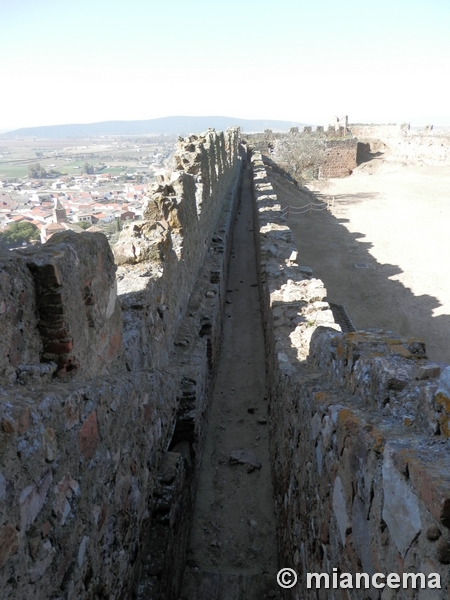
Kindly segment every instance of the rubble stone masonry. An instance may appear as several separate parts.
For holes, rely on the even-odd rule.
[[[411,129],[409,124],[397,125],[377,125],[349,124],[349,130],[351,135],[355,137],[362,143],[368,144],[372,152],[385,151],[386,147],[399,160],[421,163],[428,165],[448,165],[450,157],[450,133],[444,129],[433,129],[429,126],[421,129]]]
[[[357,139],[343,139],[341,140],[327,140],[325,148],[325,162],[320,168],[320,177],[348,177],[357,166]]]
[[[255,204],[259,223],[257,239],[260,249],[260,283],[263,306],[270,402],[271,451],[278,523],[280,566],[295,569],[300,578],[295,588],[285,591],[285,598],[314,599],[444,599],[450,596],[450,369],[427,360],[425,346],[420,340],[397,338],[379,331],[360,331],[343,334],[333,320],[322,282],[313,278],[309,268],[302,266],[260,156],[256,153],[253,158]],[[436,589],[306,589],[306,573],[332,573],[335,567],[338,573],[419,573],[440,575],[442,588]]]
[[[223,134],[214,131],[180,140],[175,156],[175,170],[162,176],[148,195],[145,220],[131,223],[122,233],[114,257],[103,234],[58,234],[39,249],[0,256],[0,591],[1,598],[70,599],[176,598],[185,558],[185,548],[208,411],[208,401],[220,336],[231,235],[242,161],[239,151],[239,130],[232,129]]]
[[[144,219],[126,225],[112,254],[103,234],[68,232],[56,235],[39,249],[11,252],[0,257],[0,596],[14,600],[136,599],[177,600],[208,416],[209,400],[218,355],[232,232],[239,192],[241,166],[246,157],[235,128],[223,133],[212,131],[179,140],[172,172],[166,172],[148,192]],[[401,339],[381,331],[341,332],[328,305],[324,286],[301,261],[259,154],[252,156],[257,243],[269,389],[272,468],[276,497],[280,566],[296,569],[300,580],[285,598],[352,600],[381,599],[444,600],[450,593],[450,368],[429,362],[421,340]],[[439,573],[443,588],[422,590],[307,590],[306,572],[331,573],[333,568],[352,573]]]

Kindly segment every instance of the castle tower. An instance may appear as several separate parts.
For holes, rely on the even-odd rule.
[[[67,221],[67,214],[58,197],[55,201],[55,205],[53,211],[53,222],[58,223],[66,223]]]

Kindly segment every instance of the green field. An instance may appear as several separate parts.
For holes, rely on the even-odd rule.
[[[7,178],[20,178],[27,177],[28,173],[26,165],[6,164],[0,164],[0,179]]]
[[[113,143],[109,139],[105,146],[105,140],[87,140],[74,142],[67,140],[56,140],[43,142],[42,140],[20,140],[2,141],[0,148],[0,179],[20,179],[29,177],[28,164],[39,163],[47,172],[52,169],[58,172],[72,176],[82,175],[84,164],[88,163],[96,167],[102,164],[108,166],[97,172],[103,174],[120,175],[127,172],[137,172],[143,175],[150,175],[150,167],[139,164],[143,157],[148,164],[155,152],[162,152],[166,157],[172,150],[171,145],[163,144],[141,140],[127,140],[119,139]],[[135,152],[139,147],[141,152]]]
[[[19,179],[28,177],[27,165],[7,164],[0,164],[0,179],[15,178]],[[104,174],[119,175],[125,172],[141,172],[144,174],[150,173],[148,167],[125,164],[123,165],[113,166],[102,169],[98,174]],[[66,174],[72,176],[82,175],[82,168],[86,161],[76,162],[59,165],[55,163],[57,165],[53,168],[63,175]],[[50,170],[50,168],[44,161],[39,162],[45,170]],[[74,166],[79,166],[81,169],[75,169]]]
[[[102,174],[120,175],[121,174],[127,170],[127,166],[119,165],[120,166],[116,166],[108,167],[102,170],[101,173]]]

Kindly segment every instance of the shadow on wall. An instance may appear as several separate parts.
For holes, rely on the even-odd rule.
[[[350,233],[345,226],[349,219],[336,217],[328,209],[318,212],[307,213],[297,216],[292,211],[289,222],[299,254],[299,261],[313,269],[314,274],[324,282],[329,302],[345,305],[349,314],[357,329],[378,328],[392,331],[403,336],[419,336],[426,344],[430,358],[450,364],[450,348],[448,344],[450,337],[450,315],[433,316],[433,311],[441,305],[439,300],[431,295],[416,296],[400,282],[392,278],[402,273],[402,269],[396,264],[381,264],[371,254],[372,243],[363,241],[366,234],[357,232]],[[269,176],[281,206],[303,206],[306,198],[295,188],[269,169]],[[335,196],[335,211],[340,206],[365,202],[376,202],[377,194],[361,193]],[[321,194],[316,194],[317,203],[333,199]]]
[[[370,143],[358,142],[357,147],[357,156],[356,158],[358,166],[366,162],[382,157],[385,153],[379,150],[376,150],[377,144],[372,149]],[[382,145],[382,142],[378,143]]]
[[[325,212],[304,217],[302,234],[293,236],[281,212],[281,192],[277,200],[258,155],[253,156],[255,201],[259,222],[260,281],[270,404],[271,457],[278,521],[280,563],[294,568],[299,578],[291,596],[314,600],[321,594],[307,583],[307,573],[330,573],[334,567],[342,574],[411,573],[433,574],[443,585],[433,596],[437,600],[448,598],[448,566],[450,559],[450,453],[450,370],[427,360],[424,343],[414,338],[406,339],[376,331],[358,331],[342,334],[334,321],[323,284],[303,263],[308,248],[311,260],[317,262],[317,253],[327,257],[339,254],[336,241],[359,245],[360,234],[349,234],[340,220]],[[357,268],[346,252],[330,266],[343,280],[345,291],[353,294],[350,259],[355,273],[368,278],[363,288],[370,292],[375,288],[368,273],[378,265],[368,253],[371,244],[363,244],[361,257],[368,262],[367,268]],[[378,282],[385,285],[386,296],[400,292],[432,322],[431,311],[439,302],[431,296],[417,297],[388,277],[401,271],[396,265],[387,265]],[[379,600],[382,590],[371,588],[363,597]],[[336,600],[348,599],[347,590],[333,589]],[[294,236],[301,247],[295,248]]]
[[[38,251],[5,254],[0,261],[0,365],[1,389],[0,418],[0,588],[8,599],[66,597],[178,598],[198,468],[202,450],[209,396],[219,345],[222,307],[225,302],[229,250],[240,177],[239,130],[233,129],[222,135],[213,131],[181,141],[177,158],[193,173],[174,174],[174,186],[163,180],[157,221],[148,214],[145,222],[131,222],[129,236],[122,239],[123,265],[117,269],[118,295],[116,285],[116,266],[105,236],[99,233],[69,233],[54,237]]]

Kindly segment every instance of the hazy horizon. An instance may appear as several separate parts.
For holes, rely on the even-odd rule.
[[[0,138],[4,140],[24,137],[27,138],[31,137],[39,139],[60,139],[73,137],[138,136],[167,134],[172,135],[186,135],[194,132],[205,131],[211,127],[219,131],[225,130],[233,126],[239,126],[244,133],[263,131],[268,128],[274,131],[288,131],[292,126],[303,127],[305,123],[291,121],[273,120],[256,120],[214,115],[208,116],[176,116],[144,120],[130,120],[106,121],[93,123],[65,124],[21,128],[0,132]],[[15,134],[14,137],[9,138],[9,134]]]
[[[348,114],[350,122],[411,122],[414,126],[450,124],[450,107],[446,77],[450,47],[450,3],[439,0],[424,3],[419,0],[380,0],[375,4],[363,4],[354,0],[319,0],[314,3],[298,0],[284,0],[276,5],[263,0],[231,1],[225,4],[203,0],[188,4],[179,0],[156,1],[132,0],[127,4],[81,0],[75,4],[46,0],[42,3],[20,0],[12,3],[1,0],[2,10],[0,25],[0,73],[2,85],[0,128],[3,132],[25,127],[152,119],[181,114],[193,116],[238,115],[242,119],[284,120],[326,125],[334,115]]]
[[[86,123],[59,123],[51,125],[44,125],[23,127],[8,129],[0,129],[0,135],[12,132],[18,130],[35,128],[56,127],[63,127],[75,125],[87,126],[113,122],[133,122],[133,120],[114,120]],[[427,125],[434,125],[435,129],[450,129],[450,125],[446,123],[432,123],[428,121],[417,123],[411,123],[411,129],[415,128],[419,129]],[[237,121],[245,120],[240,117],[228,117],[224,115],[196,115],[195,118],[203,119],[212,118],[225,118],[234,119]],[[138,136],[145,135],[162,135],[158,132],[145,132],[137,134],[130,133],[116,134],[99,134],[100,136],[107,135],[116,136],[125,135],[130,136],[134,135]],[[195,117],[192,115],[186,115],[182,117],[179,115],[172,115],[165,117],[157,117],[153,119],[141,119],[145,120],[181,118],[189,119]],[[394,122],[377,122],[370,120],[363,124],[391,124]],[[268,119],[255,119],[255,121],[265,121],[269,122],[276,121],[284,121],[280,120],[267,118]],[[315,123],[305,123],[303,124],[314,127],[321,124]],[[349,119],[349,124],[362,124],[362,122],[351,122]],[[245,130],[246,133],[251,133],[253,132]],[[244,119],[250,121],[254,119]],[[331,118],[329,123],[325,124],[331,124]],[[402,124],[398,122],[394,124]],[[172,132],[165,132],[169,134]],[[284,122],[289,123],[289,121]]]

